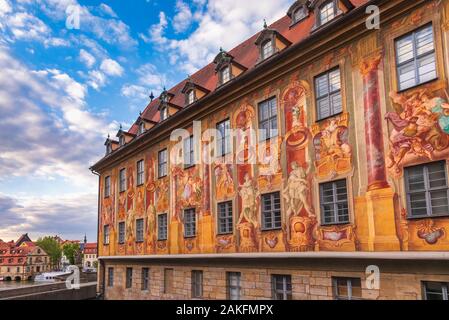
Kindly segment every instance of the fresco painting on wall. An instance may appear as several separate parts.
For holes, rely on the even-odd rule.
[[[391,174],[396,178],[402,177],[402,168],[406,165],[417,161],[421,159],[426,160],[433,160],[449,158],[449,105],[446,100],[440,97],[434,96],[426,89],[422,89],[408,93],[400,94],[393,92],[389,94],[395,110],[396,111],[387,113],[385,117],[390,127],[390,148],[387,161]]]
[[[284,240],[287,251],[306,251],[313,250],[314,246],[313,231],[317,223],[312,205],[312,195],[310,191],[312,184],[311,165],[306,162],[306,149],[309,139],[309,130],[306,126],[306,118],[308,87],[308,83],[293,81],[285,90],[282,96],[282,103],[281,107],[285,113],[286,143],[287,167],[288,177],[284,184],[282,195],[285,201],[287,226],[284,226]]]
[[[232,176],[232,165],[228,164],[220,163],[216,163],[214,167],[215,179],[216,183],[215,186],[216,194],[216,198],[221,200],[230,198],[230,197],[234,196],[235,191],[234,180]]]
[[[352,151],[349,142],[349,131],[348,127],[349,121],[349,114],[346,113],[338,117],[330,119],[321,124],[315,124],[312,128],[313,142],[315,150],[315,160],[316,174],[320,179],[331,178],[349,172],[351,169],[351,156]]]

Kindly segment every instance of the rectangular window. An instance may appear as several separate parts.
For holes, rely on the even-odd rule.
[[[126,183],[126,169],[121,169],[119,175],[119,191],[121,192],[125,192],[127,188]]]
[[[414,218],[438,216],[449,215],[449,191],[447,174],[445,161],[442,161],[423,165],[405,168],[405,174],[406,188],[409,216],[410,218]]]
[[[136,242],[143,242],[144,240],[144,219],[137,219],[136,222]]]
[[[404,90],[428,82],[437,78],[435,45],[434,40],[433,27],[431,24],[410,33],[400,38],[395,41],[396,54],[397,74],[399,86],[399,90]]]
[[[144,174],[145,174],[144,164],[144,160],[141,160],[137,162],[137,186],[140,186],[144,184],[145,180]]]
[[[196,235],[196,214],[195,209],[186,209],[188,210],[184,210],[184,234],[186,238],[191,237],[195,237]]]
[[[142,268],[141,281],[141,290],[144,291],[148,291],[149,289],[149,268]]]
[[[105,179],[105,183],[104,194],[105,198],[106,198],[110,197],[111,193],[111,186],[110,182],[111,182],[110,176],[107,176]]]
[[[230,120],[228,119],[226,120],[221,122],[216,125],[216,130],[220,133],[218,137],[217,138],[217,156],[223,156],[227,154],[231,153],[231,135],[230,131],[231,129]]]
[[[292,289],[291,276],[289,275],[272,275],[272,299],[275,300],[292,300]]]
[[[193,136],[190,136],[190,137],[184,140],[184,167],[187,168],[194,166],[195,162],[194,155],[194,141]]]
[[[203,272],[201,271],[192,271],[191,278],[191,282],[192,298],[196,299],[201,298],[202,298],[203,294]]]
[[[219,203],[218,206],[218,233],[221,234],[228,234],[233,233],[233,212],[232,201],[228,201],[230,202]]]
[[[337,13],[336,6],[334,0],[333,0],[326,3],[320,7],[319,16],[319,20],[321,25],[323,25],[334,19]]]
[[[274,193],[262,195],[262,226],[263,230],[270,230],[279,229],[282,227],[281,210],[281,201],[279,191]]]
[[[321,75],[315,78],[316,110],[317,108],[317,119],[320,120],[339,114],[343,112],[341,92],[341,86],[340,69],[336,68]]]
[[[167,149],[164,149],[158,153],[158,177],[161,178],[162,178],[167,176],[168,168],[168,162]]]
[[[168,218],[167,214],[160,214],[158,217],[158,239],[159,241],[163,241],[167,240],[168,236],[167,232],[168,228],[167,221],[168,223]]]
[[[110,237],[110,230],[109,225],[105,225],[104,228],[103,241],[104,245],[109,245]]]
[[[164,293],[167,294],[171,294],[173,291],[173,276],[174,270],[172,269],[164,269]]]
[[[227,272],[227,299],[230,300],[240,300],[241,298],[241,273],[239,272]]]
[[[322,218],[322,225],[343,224],[350,222],[349,211],[347,184],[346,180],[340,180],[335,182],[325,183],[320,185],[320,202]]]
[[[119,244],[124,244],[125,242],[125,222],[119,222],[119,226],[118,224],[119,230],[119,240],[118,238]]]
[[[332,278],[333,285],[334,297],[337,300],[357,300],[362,298],[361,279],[357,278]]]
[[[277,111],[277,99],[278,98],[274,97],[270,99],[263,102],[259,103],[258,107],[259,115],[259,140],[264,141],[274,137],[278,136]]]
[[[126,287],[127,289],[132,288],[133,274],[133,269],[131,268],[126,268]]]
[[[448,291],[449,293],[449,283],[431,282],[423,282],[423,295],[425,300],[445,300],[445,301],[449,300]]]
[[[108,269],[108,287],[113,287],[114,285],[114,268],[110,267]]]

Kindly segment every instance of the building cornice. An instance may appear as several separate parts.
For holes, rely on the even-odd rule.
[[[421,252],[410,251],[406,252],[297,252],[263,253],[251,253],[217,254],[219,253],[209,254],[184,254],[162,255],[150,255],[120,256],[102,256],[97,259],[107,261],[136,261],[151,260],[155,261],[162,260],[215,260],[220,259],[235,260],[248,259],[246,260],[275,259],[308,259],[306,260],[323,259],[362,260],[384,260],[431,261],[449,261],[449,252]]]

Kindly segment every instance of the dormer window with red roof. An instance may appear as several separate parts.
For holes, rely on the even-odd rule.
[[[219,53],[214,60],[214,64],[216,64],[215,72],[217,73],[218,77],[218,81],[217,86],[223,85],[227,83],[248,69],[236,61],[235,61],[234,57],[227,52],[221,48]]]
[[[168,117],[168,107],[166,106],[162,106],[160,110],[160,117],[161,121],[163,121],[167,119]]]
[[[119,144],[120,146],[124,146],[125,144],[125,138],[123,135],[119,137]]]
[[[315,0],[310,2],[310,8],[315,11],[316,20],[314,29],[316,29],[329,23],[337,18],[343,14],[355,8],[350,0]]]
[[[203,87],[195,83],[191,77],[190,76],[187,80],[182,92],[185,96],[185,105],[188,106],[194,103],[198,100],[202,98],[210,92],[210,91]]]
[[[139,125],[139,129],[138,131],[139,135],[140,135],[144,134],[146,130],[145,127],[145,123],[142,121]]]
[[[267,59],[291,45],[291,42],[283,36],[276,30],[270,28],[269,29],[265,21],[264,30],[260,34],[255,43],[259,48],[259,63]]]
[[[319,21],[320,25],[323,25],[327,23],[336,17],[337,13],[337,7],[335,1],[332,0],[327,2],[320,6],[319,11]]]
[[[160,113],[160,120],[162,121],[166,120],[169,116],[175,113],[182,108],[177,105],[173,104],[171,101],[174,96],[175,95],[169,92],[164,88],[164,90],[161,94],[159,98],[160,103],[158,109]]]
[[[291,19],[291,27],[304,19],[309,16],[309,11],[307,6],[308,2],[308,0],[297,0],[289,9],[287,13],[287,14]]]

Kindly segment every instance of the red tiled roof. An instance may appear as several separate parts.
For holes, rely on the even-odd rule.
[[[291,27],[291,18],[286,15],[282,18],[270,25],[269,28],[275,30],[292,43],[296,44],[305,40],[310,36],[315,23],[315,17],[313,11],[311,11],[309,17]],[[258,59],[259,55],[255,42],[260,32],[254,35],[231,50],[228,53],[233,56],[235,61],[245,67],[249,70],[255,67]],[[191,76],[191,80],[196,84],[201,86],[213,92],[217,87],[218,76],[216,76],[214,63],[210,63]],[[175,96],[169,102],[181,107],[185,107],[185,97],[181,92],[187,82],[187,78],[172,88],[167,91]],[[144,119],[156,122],[160,122],[160,113],[158,113],[159,99],[155,99],[147,106],[141,116]],[[350,0],[355,7],[359,7],[367,3],[370,0]],[[134,134],[138,134],[138,126],[135,122],[128,132]]]

